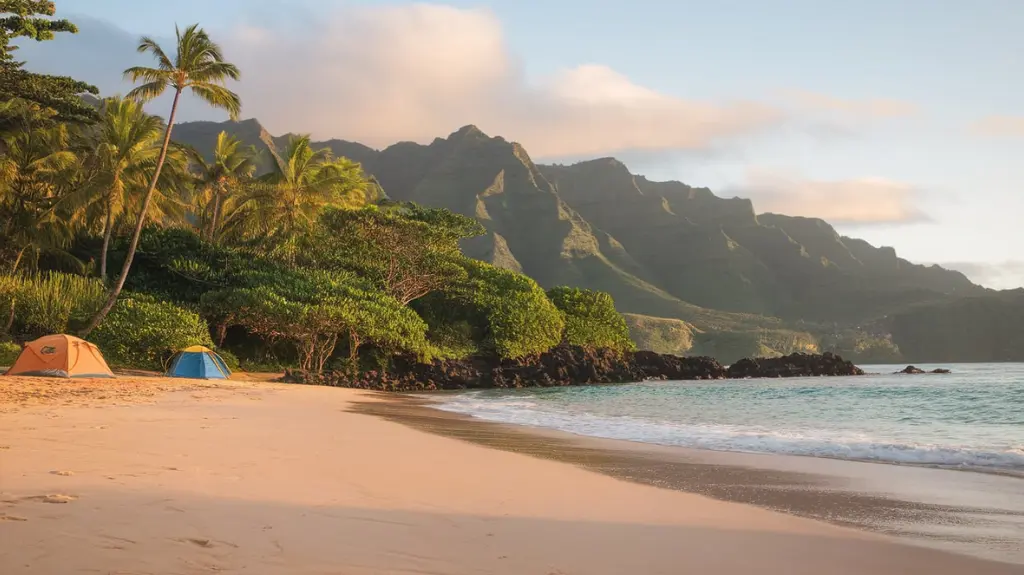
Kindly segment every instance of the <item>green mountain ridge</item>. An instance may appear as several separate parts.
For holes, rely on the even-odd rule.
[[[376,178],[390,198],[444,208],[479,219],[488,233],[463,244],[466,255],[529,275],[546,288],[561,284],[610,292],[622,313],[684,321],[692,332],[689,353],[709,352],[727,361],[743,355],[815,351],[831,340],[833,349],[855,353],[843,346],[863,347],[863,339],[889,333],[898,316],[971,297],[984,298],[993,292],[974,284],[959,272],[916,264],[898,257],[894,249],[843,236],[822,219],[756,213],[750,199],[717,197],[712,191],[674,181],[656,182],[634,174],[615,158],[603,158],[567,165],[536,165],[522,145],[487,135],[471,124],[426,145],[402,141],[379,151],[358,143],[335,139],[315,144],[361,163],[366,172]],[[284,146],[290,135],[273,136],[253,119],[236,122],[195,122],[176,125],[173,139],[208,152],[222,129],[259,149]],[[634,325],[656,325],[654,321],[634,321]],[[904,345],[895,334],[890,345]]]

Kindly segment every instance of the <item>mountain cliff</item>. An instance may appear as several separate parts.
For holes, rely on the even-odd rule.
[[[916,265],[898,257],[893,249],[842,236],[824,220],[757,213],[749,199],[717,197],[708,188],[695,188],[679,182],[655,182],[634,174],[612,157],[565,165],[536,165],[522,146],[468,126],[426,145],[402,141],[379,151],[354,142],[332,140],[316,144],[361,163],[392,199],[445,208],[479,219],[488,233],[463,245],[467,255],[530,275],[543,286],[566,285],[609,291],[621,312],[685,322],[674,330],[691,333],[672,345],[689,345],[689,353],[712,353],[727,361],[734,356],[816,350],[824,335],[862,325],[873,325],[918,306],[938,306],[988,293],[960,273],[935,266]],[[284,146],[289,135],[273,137],[255,120],[224,123],[185,123],[175,127],[175,140],[209,151],[221,129],[260,149]],[[638,319],[632,324],[667,329],[662,322]]]

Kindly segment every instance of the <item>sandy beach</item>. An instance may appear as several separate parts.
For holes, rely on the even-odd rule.
[[[1024,568],[905,544],[883,536],[738,503],[632,482],[565,463],[432,433],[370,413],[380,397],[347,390],[239,381],[217,384],[144,378],[88,382],[72,382],[0,377],[0,574],[132,573],[447,574],[535,574],[539,575],[700,573],[731,574],[1004,574],[1024,572]]]

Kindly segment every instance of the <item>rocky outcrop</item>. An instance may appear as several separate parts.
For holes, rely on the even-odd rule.
[[[951,372],[949,369],[939,368],[934,369],[929,372],[912,365],[908,365],[907,367],[902,370],[894,373],[899,374],[924,374],[928,373],[933,374],[950,374]]]
[[[645,351],[621,354],[607,349],[593,350],[575,346],[562,345],[536,357],[519,360],[498,360],[480,357],[463,360],[438,360],[428,363],[420,363],[411,358],[398,358],[390,371],[371,371],[356,375],[334,372],[317,375],[288,370],[281,381],[384,391],[416,391],[539,387],[639,382],[646,380],[705,380],[731,378],[820,376],[829,375],[859,375],[864,373],[851,363],[829,353],[821,355],[797,354],[779,358],[742,360],[727,369],[714,359],[706,357],[682,357]]]
[[[771,358],[752,358],[742,359],[729,366],[726,376],[734,379],[757,378],[803,377],[810,376],[836,376],[863,375],[863,371],[852,363],[835,354],[827,352],[823,354],[810,354],[796,353],[781,357]]]

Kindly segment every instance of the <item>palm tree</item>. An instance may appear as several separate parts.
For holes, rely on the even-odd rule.
[[[199,173],[197,185],[199,196],[197,200],[199,226],[202,233],[207,240],[216,242],[219,236],[221,222],[229,195],[238,191],[242,184],[255,173],[258,154],[255,146],[242,147],[241,141],[223,131],[218,134],[214,149],[212,161],[208,162],[194,149],[190,150],[193,162],[197,166]]]
[[[88,185],[82,187],[68,198],[68,203],[73,204],[75,213],[86,216],[95,215],[102,220],[101,226],[103,238],[100,259],[100,276],[105,282],[107,277],[107,258],[110,242],[116,223],[123,214],[131,197],[145,188],[161,151],[161,139],[164,130],[162,118],[145,113],[141,104],[133,100],[115,97],[106,99],[103,103],[99,123],[93,133],[94,149],[88,160],[90,175]],[[98,210],[100,214],[88,214]]]
[[[301,248],[299,242],[314,225],[326,206],[359,207],[366,204],[375,187],[367,180],[360,165],[346,158],[335,158],[327,147],[317,150],[312,149],[309,135],[291,138],[283,156],[274,155],[273,171],[260,179],[252,188],[246,199],[224,223],[226,229],[242,238],[259,239],[270,252],[288,262],[292,262]]]
[[[0,248],[12,250],[13,262],[7,273],[15,274],[23,263],[25,255],[37,256],[45,249],[59,247],[71,236],[66,221],[55,213],[55,209],[64,192],[72,186],[79,173],[79,157],[69,149],[71,135],[66,124],[57,124],[51,127],[35,126],[4,138],[6,152],[0,159]]]
[[[151,200],[157,185],[169,148],[178,105],[181,95],[186,89],[212,106],[228,111],[232,120],[237,119],[241,106],[239,96],[223,86],[227,79],[238,80],[240,73],[237,67],[225,61],[221,49],[196,23],[183,30],[176,27],[177,51],[173,61],[155,41],[147,36],[142,38],[137,49],[140,53],[152,53],[158,64],[156,68],[144,67],[133,67],[126,70],[124,76],[134,82],[146,82],[129,92],[128,97],[144,102],[153,100],[171,87],[175,92],[161,150],[146,194],[139,209],[134,231],[119,277],[111,290],[107,301],[83,331],[83,337],[89,334],[106,316],[115,304],[129,272],[145,222]]]

